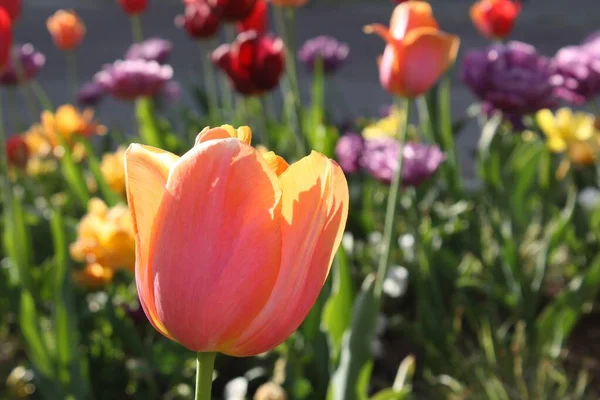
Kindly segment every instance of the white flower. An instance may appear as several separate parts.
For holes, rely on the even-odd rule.
[[[581,207],[587,211],[591,211],[595,209],[599,205],[600,201],[600,190],[594,187],[588,186],[581,190],[578,196],[578,201]]]
[[[248,382],[246,378],[242,377],[238,377],[226,383],[224,390],[224,396],[225,400],[244,400],[246,396],[248,387]]]
[[[398,298],[405,294],[407,288],[408,282],[409,273],[407,269],[401,266],[392,266],[388,271],[384,280],[383,286],[383,290],[386,295],[393,298]]]

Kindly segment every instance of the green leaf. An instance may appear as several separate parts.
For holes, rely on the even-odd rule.
[[[323,330],[327,333],[330,346],[330,357],[333,365],[337,364],[341,348],[344,332],[349,328],[351,321],[351,310],[353,299],[352,277],[349,260],[342,245],[340,246],[337,253],[332,269],[333,288],[331,294],[324,307],[321,324]]]
[[[64,153],[60,160],[61,172],[70,189],[78,200],[81,205],[85,208],[90,198],[90,196],[84,176],[81,167],[75,161],[70,147],[66,142],[60,133],[58,135],[61,145],[64,150]]]
[[[54,377],[54,374],[50,354],[42,336],[39,324],[39,317],[36,308],[34,299],[30,292],[24,289],[21,292],[19,318],[19,326],[26,344],[26,351],[30,360],[38,372],[48,378]]]
[[[328,400],[353,400],[366,399],[365,384],[368,380],[373,363],[371,345],[375,335],[375,330],[379,307],[379,303],[374,292],[374,275],[367,275],[354,305],[351,327],[345,333],[343,338],[339,364],[333,375],[328,392]]]
[[[438,126],[440,130],[440,136],[442,140],[441,145],[442,150],[445,152],[447,159],[442,167],[446,177],[448,185],[453,194],[458,194],[461,188],[461,177],[457,158],[455,141],[453,131],[453,125],[451,111],[451,83],[450,78],[447,74],[442,80],[437,88],[438,102],[438,112],[437,117],[439,120]]]
[[[562,345],[567,339],[575,324],[584,311],[585,304],[592,302],[596,297],[600,289],[600,256],[597,256],[592,262],[588,270],[583,274],[573,279],[565,290],[550,304],[545,307],[541,314],[537,319],[536,326],[541,345],[543,349],[549,352],[551,356],[558,357],[561,351]]]
[[[95,152],[95,150],[88,139],[84,137],[81,137],[80,142],[85,146],[89,166],[93,174],[99,189],[108,206],[113,206],[122,200],[118,194],[113,191],[107,183],[102,174],[100,166],[100,162]]]
[[[372,400],[405,400],[410,398],[411,390],[406,388],[399,391],[396,391],[391,388],[387,388],[377,393],[369,399]]]

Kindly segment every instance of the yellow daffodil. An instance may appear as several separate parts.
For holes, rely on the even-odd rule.
[[[392,106],[388,116],[380,120],[365,127],[362,132],[363,137],[368,140],[378,138],[392,137],[392,138],[396,137],[400,124],[404,123],[405,116],[404,112],[395,106]]]
[[[135,260],[135,253],[134,230],[130,212],[126,205],[120,204],[110,208],[100,199],[94,198],[88,203],[88,213],[81,219],[77,232],[77,239],[70,247],[71,257],[76,261],[86,263],[86,268],[78,274],[81,279],[83,274],[94,281],[106,281],[111,274],[103,269],[117,270],[123,268],[133,271]],[[96,263],[100,266],[90,266]]]
[[[103,156],[100,167],[101,173],[104,179],[113,191],[120,194],[125,194],[125,172],[124,165],[126,148],[122,145],[113,153],[108,153]]]
[[[595,126],[595,117],[591,114],[580,112],[573,112],[568,108],[561,108],[554,114],[548,109],[540,110],[536,115],[536,120],[540,128],[547,137],[547,145],[550,150],[555,153],[566,153],[568,158],[563,161],[557,173],[558,176],[564,176],[570,167],[570,163],[578,165],[589,165],[594,162],[600,149],[600,133]]]

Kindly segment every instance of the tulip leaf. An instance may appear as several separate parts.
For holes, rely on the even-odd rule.
[[[332,275],[333,285],[331,294],[324,307],[321,324],[323,330],[327,333],[331,350],[330,351],[330,356],[333,366],[337,364],[341,348],[344,332],[349,328],[351,321],[351,310],[353,299],[352,277],[349,260],[342,245],[340,246],[331,271]]]
[[[446,162],[441,166],[445,173],[448,185],[453,194],[457,194],[461,187],[461,179],[458,161],[457,162],[456,146],[453,131],[453,125],[451,113],[451,83],[448,74],[446,75],[435,89],[437,91],[438,109],[437,117],[440,122],[436,125],[440,128],[441,148],[446,156]]]
[[[48,378],[54,377],[54,371],[48,347],[43,338],[39,323],[39,318],[33,296],[28,290],[24,289],[21,292],[19,316],[19,327],[26,344],[26,350],[29,358],[38,372]]]
[[[368,275],[355,301],[350,329],[346,331],[343,337],[339,363],[333,375],[328,392],[327,400],[361,400],[366,398],[366,388],[373,363],[371,346],[375,333],[379,304],[374,292],[374,275]]]
[[[91,143],[87,138],[83,137],[79,140],[85,146],[89,167],[93,174],[99,189],[108,206],[113,206],[122,200],[119,195],[114,192],[107,183],[102,174],[99,160]]]
[[[597,256],[592,262],[590,266],[585,273],[572,279],[566,289],[559,295],[557,299],[543,309],[536,321],[536,327],[542,350],[548,351],[552,357],[559,357],[563,342],[567,339],[579,318],[584,312],[584,308],[585,304],[593,302],[600,290],[600,256]]]
[[[64,387],[69,388],[69,393],[78,398],[87,398],[84,394],[84,382],[81,376],[81,369],[78,361],[79,359],[77,352],[78,342],[78,334],[74,301],[70,283],[70,276],[69,261],[64,221],[60,209],[56,208],[52,210],[51,225],[52,236],[55,253],[53,281],[54,285],[54,325],[56,344],[56,363],[58,367],[58,379]]]
[[[61,145],[64,150],[64,153],[60,160],[61,170],[62,174],[70,189],[83,207],[86,207],[90,197],[89,191],[81,168],[75,161],[70,147],[66,142],[61,134],[57,134]]]

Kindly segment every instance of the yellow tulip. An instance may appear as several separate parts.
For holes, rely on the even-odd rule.
[[[126,148],[122,146],[117,149],[117,152],[105,154],[102,159],[100,167],[101,173],[104,179],[113,191],[120,194],[125,194],[125,168],[124,170],[125,154]]]

